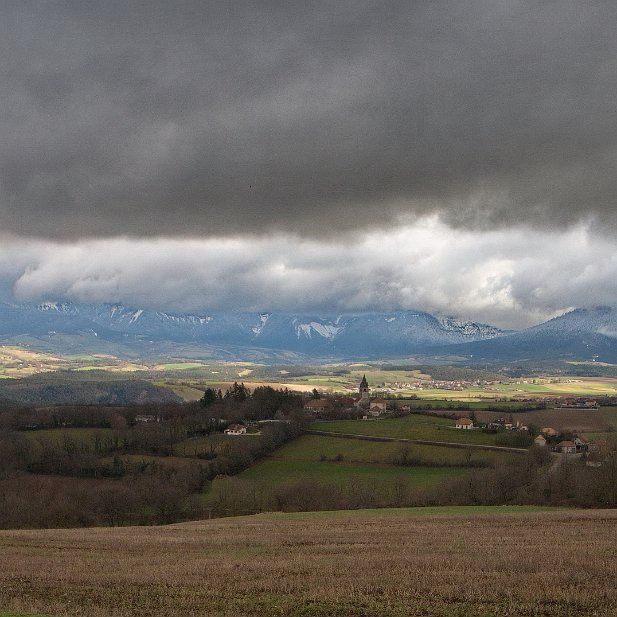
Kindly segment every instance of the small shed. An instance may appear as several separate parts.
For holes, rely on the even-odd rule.
[[[544,436],[540,434],[534,439],[534,444],[540,446],[545,446],[547,442]]]

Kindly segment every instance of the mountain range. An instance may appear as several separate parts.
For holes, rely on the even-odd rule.
[[[164,356],[287,361],[310,358],[359,358],[400,357],[412,355],[451,355],[464,360],[503,362],[530,359],[573,359],[617,362],[617,311],[611,308],[577,309],[539,325],[520,331],[504,331],[491,325],[445,317],[438,317],[422,311],[406,311],[310,314],[285,312],[214,312],[200,315],[178,314],[126,307],[118,304],[89,305],[60,302],[45,302],[37,304],[0,303],[0,342],[60,353],[112,353],[117,356],[146,358]]]

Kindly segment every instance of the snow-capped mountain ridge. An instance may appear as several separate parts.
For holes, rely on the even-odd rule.
[[[193,350],[216,348],[222,356],[240,353],[232,350],[262,350],[264,354],[301,354],[307,357],[392,357],[419,354],[453,354],[477,362],[508,361],[543,358],[588,359],[617,363],[617,311],[608,307],[577,309],[538,325],[518,332],[505,332],[489,325],[452,317],[435,316],[419,311],[324,313],[260,312],[211,312],[200,314],[171,313],[114,304],[88,305],[49,300],[35,304],[0,303],[0,342],[23,342],[62,352],[129,349],[131,354],[158,353],[165,346],[188,346]]]
[[[617,310],[610,307],[597,307],[595,308],[577,308],[545,322],[518,332],[506,333],[501,337],[490,340],[483,340],[456,347],[456,352],[471,355],[479,361],[512,360],[523,360],[549,358],[596,361],[617,363]]]
[[[200,315],[190,314],[177,314],[125,306],[117,303],[100,305],[74,304],[49,300],[35,305],[24,304],[13,307],[5,305],[5,326],[0,333],[3,337],[39,334],[62,333],[74,335],[97,332],[97,338],[132,340],[166,340],[181,343],[195,343],[259,347],[267,349],[287,350],[309,354],[325,354],[374,355],[400,353],[413,353],[428,347],[500,336],[502,331],[491,326],[462,321],[442,322],[429,314],[417,311],[366,312],[326,314],[304,314],[284,312],[241,313],[237,312],[214,312]]]

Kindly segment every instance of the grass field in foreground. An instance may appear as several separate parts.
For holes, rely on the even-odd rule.
[[[311,428],[317,430],[373,436],[414,439],[475,444],[483,444],[492,445],[495,441],[495,435],[487,434],[477,430],[469,431],[457,430],[454,426],[454,421],[446,418],[412,414],[407,416],[396,418],[384,418],[364,420],[319,421],[312,423]]]
[[[183,617],[188,615],[216,617],[271,616],[309,617],[503,617],[517,615],[556,617],[617,616],[616,560],[617,536],[611,532],[617,524],[617,511],[540,511],[498,508],[413,509],[304,514],[272,514],[188,523],[156,528],[0,531],[0,606],[22,615],[36,612],[67,617]]]

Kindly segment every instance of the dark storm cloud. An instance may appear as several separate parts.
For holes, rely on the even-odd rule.
[[[448,224],[479,229],[517,223],[558,227],[586,218],[609,230],[616,222],[617,163],[617,5],[613,2],[418,1],[368,2],[184,2],[70,1],[28,2],[4,2],[0,10],[0,229],[18,234],[68,238],[104,235],[203,235],[290,230],[309,236],[383,224],[405,215],[439,213]]]

